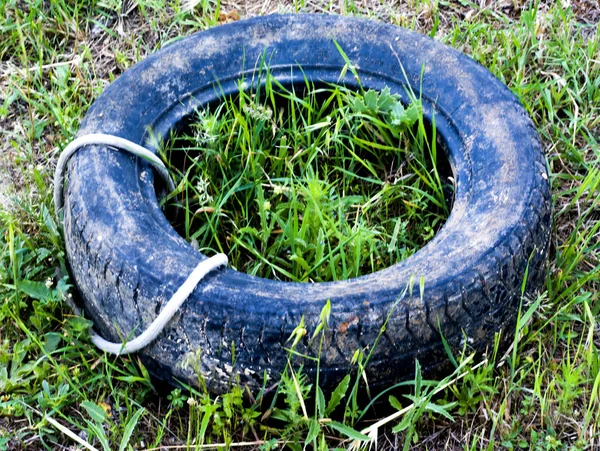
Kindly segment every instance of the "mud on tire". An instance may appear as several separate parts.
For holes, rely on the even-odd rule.
[[[378,22],[333,16],[295,15],[262,17],[218,27],[181,40],[152,55],[121,75],[93,104],[82,123],[78,135],[100,132],[117,135],[155,150],[150,133],[166,136],[189,118],[194,109],[236,92],[240,78],[252,79],[257,61],[266,54],[271,74],[283,84],[304,83],[304,79],[358,86],[350,71],[339,81],[345,62],[337,48],[336,41],[357,68],[363,88],[380,90],[387,86],[407,102],[407,85],[423,100],[425,117],[434,119],[456,181],[455,201],[449,219],[434,239],[412,257],[384,270],[349,281],[314,284],[285,283],[254,277],[228,269],[213,272],[197,288],[157,340],[139,354],[154,377],[197,384],[198,376],[206,378],[214,392],[222,390],[232,374],[254,387],[261,386],[264,372],[274,378],[286,367],[285,341],[304,315],[307,328],[313,331],[326,300],[331,300],[332,310],[325,351],[321,357],[321,383],[327,388],[347,373],[354,350],[372,345],[388,313],[411,277],[425,280],[424,296],[407,296],[396,306],[367,371],[372,385],[387,385],[412,373],[415,358],[432,371],[448,365],[440,334],[456,349],[465,339],[473,349],[482,351],[492,344],[496,331],[508,338],[513,331],[524,278],[527,272],[526,295],[533,292],[543,284],[550,229],[550,192],[547,170],[537,134],[527,114],[512,93],[487,70],[463,54],[419,34]],[[172,228],[157,203],[152,170],[141,160],[102,146],[90,146],[70,159],[65,198],[65,239],[72,276],[86,310],[99,332],[114,342],[146,328],[164,304],[204,256],[193,250]],[[316,346],[305,339],[298,351],[316,355]],[[315,370],[307,360],[304,368],[310,373]]]

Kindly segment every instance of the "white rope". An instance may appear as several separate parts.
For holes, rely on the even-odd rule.
[[[169,300],[159,314],[146,330],[131,341],[120,343],[109,342],[98,335],[94,330],[90,330],[92,343],[105,352],[120,355],[136,352],[154,341],[203,278],[212,271],[222,266],[226,266],[229,258],[224,254],[216,254],[215,256],[202,260],[176,292]],[[156,155],[139,145],[123,138],[104,134],[89,134],[76,139],[67,146],[59,157],[54,177],[54,202],[60,225],[60,212],[63,207],[64,198],[63,189],[68,160],[77,151],[86,145],[105,145],[128,152],[145,159],[154,167],[167,184],[170,190],[174,190],[175,186],[164,164]],[[79,310],[75,305],[71,305],[76,314],[80,314]]]
[[[218,254],[202,261],[195,269],[168,302],[157,317],[144,332],[131,341],[122,344],[109,342],[92,331],[92,342],[99,348],[109,353],[119,355],[131,353],[135,352],[143,348],[153,341],[160,333],[164,328],[168,322],[179,309],[183,303],[189,296],[201,280],[210,272],[218,267],[227,265],[228,260],[226,255],[222,254]]]
[[[157,172],[167,185],[170,191],[175,191],[175,185],[168,173],[168,171],[164,164],[156,155],[145,148],[135,143],[120,137],[99,133],[95,133],[82,136],[75,139],[64,149],[59,158],[56,169],[54,179],[54,200],[57,217],[63,209],[64,196],[63,191],[63,186],[66,172],[67,164],[71,156],[80,149],[85,146],[92,145],[104,145],[112,147],[118,150],[125,150],[130,153],[146,160],[155,168]]]

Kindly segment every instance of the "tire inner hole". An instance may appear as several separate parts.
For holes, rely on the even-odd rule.
[[[200,108],[173,132],[160,151],[178,187],[165,201],[167,218],[180,235],[206,255],[222,252],[228,254],[232,268],[257,276],[286,281],[323,282],[353,278],[385,268],[411,256],[431,240],[444,224],[451,210],[454,191],[452,173],[443,139],[423,116],[420,100],[415,98],[408,104],[389,91],[355,90],[336,85],[307,83],[287,87],[268,79],[260,88],[249,89],[240,84],[240,93]]]

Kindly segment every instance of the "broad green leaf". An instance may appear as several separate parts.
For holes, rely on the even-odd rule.
[[[377,91],[373,90],[368,90],[364,95],[364,102],[367,108],[371,110],[373,112],[377,112],[378,95]]]
[[[412,411],[409,411],[403,418],[401,422],[392,428],[392,433],[397,433],[401,432],[405,430],[410,426],[413,419]]]
[[[412,103],[406,110],[406,120],[408,123],[408,125],[413,125],[419,118],[421,113],[421,109],[419,104],[415,103]]]
[[[327,423],[327,426],[339,432],[349,438],[354,440],[365,441],[369,441],[370,437],[367,436],[344,424],[334,421],[330,421],[332,422]]]
[[[317,387],[317,402],[318,414],[321,418],[325,415],[325,398],[322,389],[319,387]]]
[[[309,423],[309,427],[307,435],[305,440],[305,444],[309,444],[310,443],[317,438],[318,435],[320,431],[320,425],[318,421],[314,419],[311,419]]]
[[[309,271],[310,269],[309,265],[308,264],[304,258],[296,254],[289,256],[290,260],[300,265],[305,271]]]
[[[198,437],[202,445],[204,442],[206,432],[210,421],[213,416],[214,412],[219,408],[215,405],[208,405],[203,407],[205,411],[202,419],[200,432]]]
[[[422,379],[421,365],[420,364],[418,360],[415,360],[415,397],[419,397],[421,393]]]
[[[333,392],[325,410],[325,417],[329,416],[335,409],[339,404],[344,397],[348,389],[351,379],[350,375],[348,373],[338,385]]]
[[[11,386],[10,381],[8,377],[8,372],[6,366],[0,366],[0,392],[3,393],[7,393],[9,390],[10,384]]]
[[[354,113],[364,113],[367,111],[367,107],[364,102],[360,99],[356,98],[351,101],[351,107]]]
[[[91,435],[99,440],[102,446],[105,451],[111,451],[111,447],[110,447],[106,433],[103,428],[101,424],[97,423],[89,422],[91,421],[87,420],[86,421],[88,425],[88,429],[91,433]]]
[[[442,415],[448,419],[452,421],[454,421],[454,419],[450,413],[447,411],[457,405],[457,402],[453,402],[443,405],[439,405],[432,403],[427,403],[426,405],[426,409],[439,414]]]
[[[390,89],[387,85],[380,93],[378,99],[377,108],[379,112],[389,112],[395,105],[399,103],[397,96],[390,94]]]
[[[44,352],[49,354],[56,350],[61,341],[63,336],[59,333],[55,332],[49,332],[45,334]]]
[[[43,300],[47,300],[52,298],[52,291],[47,287],[45,283],[41,282],[32,281],[26,280],[22,280],[19,285],[20,290],[30,297],[34,299]]]
[[[398,410],[402,410],[403,407],[402,406],[398,399],[395,396],[391,395],[390,395],[388,399],[390,403],[391,406]]]
[[[129,443],[132,434],[140,418],[146,410],[141,406],[133,415],[127,423],[124,429],[123,436],[119,447],[119,451],[124,451]]]
[[[391,117],[392,121],[392,125],[400,126],[405,124],[407,120],[406,110],[402,104],[398,102],[392,108],[390,112]]]
[[[23,362],[26,356],[31,344],[30,340],[28,338],[16,343],[13,347],[13,352],[11,368],[10,375],[10,379],[14,380],[18,378],[19,374],[23,374]]]
[[[96,404],[90,401],[84,401],[80,404],[86,411],[91,418],[97,423],[103,423],[106,419],[106,413],[104,409]]]

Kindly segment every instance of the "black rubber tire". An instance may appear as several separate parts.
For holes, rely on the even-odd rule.
[[[332,312],[321,362],[320,384],[328,388],[347,373],[354,351],[372,346],[393,304],[413,276],[417,282],[414,296],[403,299],[395,310],[373,354],[367,373],[372,385],[388,384],[412,374],[416,357],[426,369],[439,369],[448,365],[440,334],[456,349],[466,342],[478,352],[491,346],[495,332],[511,337],[521,297],[522,282],[527,276],[526,295],[540,288],[545,279],[551,217],[551,198],[546,165],[537,134],[523,107],[509,90],[487,70],[468,57],[433,40],[398,27],[361,19],[317,15],[265,16],[222,26],[185,38],[152,55],[121,75],[93,104],[82,123],[79,135],[99,132],[117,135],[154,149],[148,131],[164,136],[187,119],[195,108],[236,92],[239,79],[251,80],[259,58],[265,54],[272,74],[284,84],[303,83],[304,78],[336,83],[345,63],[334,42],[338,43],[357,68],[363,87],[381,90],[387,85],[406,100],[406,83],[423,98],[426,117],[435,113],[436,129],[443,139],[456,183],[455,201],[448,221],[432,241],[412,257],[382,271],[348,281],[313,284],[287,283],[261,279],[228,269],[215,271],[202,282],[156,341],[139,353],[151,374],[159,378],[198,385],[198,376],[205,378],[213,391],[223,390],[233,374],[254,389],[262,385],[264,372],[274,380],[287,363],[286,341],[303,316],[308,330],[313,331],[326,300],[331,300]],[[140,332],[153,320],[163,305],[203,257],[191,248],[173,229],[158,206],[149,165],[127,154],[100,146],[91,146],[77,153],[70,161],[64,224],[66,247],[73,278],[86,310],[100,333],[114,341]],[[298,351],[316,356],[317,346],[305,336]],[[357,86],[349,70],[342,82],[349,86]],[[310,375],[316,371],[312,361],[305,361],[305,369]],[[424,298],[419,298],[419,278],[425,281]]]

